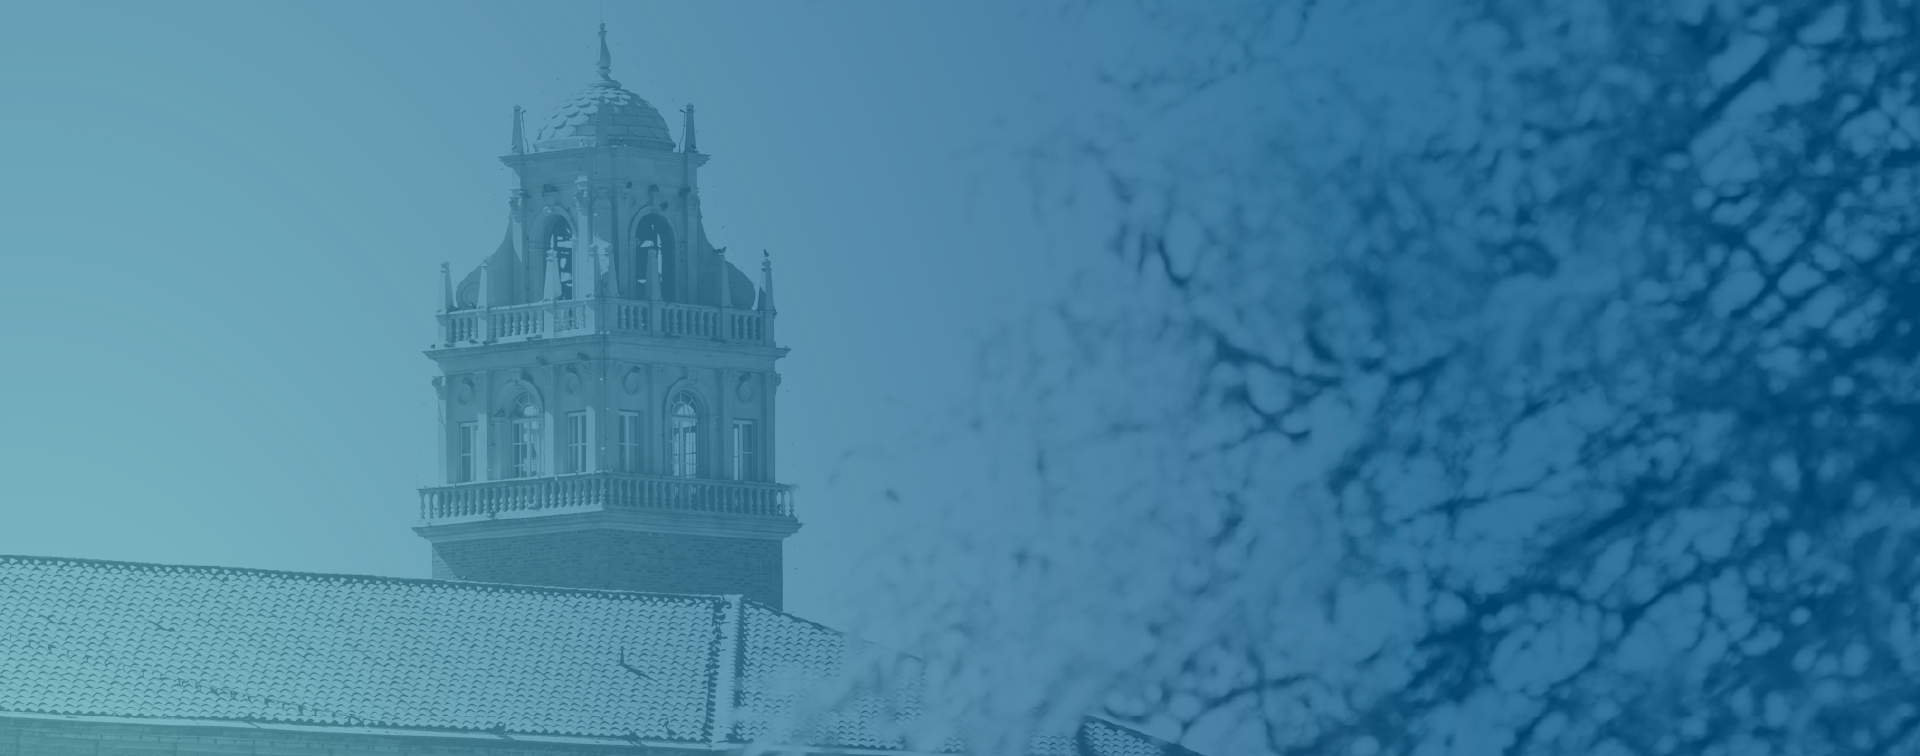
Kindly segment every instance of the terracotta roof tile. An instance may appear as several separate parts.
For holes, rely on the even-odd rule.
[[[364,577],[0,556],[0,711],[422,728],[697,741],[709,740],[718,619],[738,598],[641,594]]]
[[[908,734],[922,713],[918,660],[733,596],[675,595],[0,555],[0,713],[239,721],[304,725],[454,730],[719,744],[753,742],[882,749],[911,748]],[[1098,756],[1174,753],[1130,730],[1088,719],[1080,737]],[[1074,753],[1075,743],[1036,743],[1036,753]]]

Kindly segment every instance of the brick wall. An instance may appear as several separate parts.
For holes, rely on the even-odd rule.
[[[434,578],[472,581],[670,593],[737,594],[777,609],[783,606],[783,542],[778,540],[607,530],[583,531],[442,542],[433,547]]]

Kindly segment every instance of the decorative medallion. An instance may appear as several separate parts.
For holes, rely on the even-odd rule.
[[[474,387],[470,380],[462,379],[455,389],[455,398],[458,404],[463,405],[467,405],[471,403],[474,392]]]
[[[742,375],[739,379],[736,390],[736,395],[742,403],[752,403],[755,396],[755,383],[750,375]]]
[[[630,394],[638,394],[642,386],[643,380],[640,369],[636,368],[628,371],[624,377],[623,384],[626,391]]]
[[[567,394],[574,394],[578,392],[580,388],[581,380],[577,372],[570,369],[566,373],[563,379],[563,385],[564,389]]]

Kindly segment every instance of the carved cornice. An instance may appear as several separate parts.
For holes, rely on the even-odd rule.
[[[779,540],[796,533],[802,524],[794,517],[739,515],[665,510],[584,507],[570,510],[538,510],[459,519],[440,520],[414,527],[415,532],[435,543],[546,534],[606,530],[771,540]]]

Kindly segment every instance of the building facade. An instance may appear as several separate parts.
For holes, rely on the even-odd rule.
[[[704,230],[698,176],[709,157],[696,149],[694,107],[685,108],[678,144],[658,110],[614,81],[603,28],[598,79],[562,104],[530,137],[516,107],[510,153],[500,159],[514,171],[505,236],[498,249],[457,279],[444,269],[439,341],[427,354],[439,365],[441,485],[423,490],[420,534],[432,543],[435,578],[676,593],[739,594],[777,608],[783,604],[783,539],[797,530],[790,487],[774,482],[777,362],[771,262],[761,259],[758,284],[711,244]]]
[[[433,580],[0,555],[0,756],[340,756],[386,754],[473,756],[760,753],[951,754],[967,752],[965,733],[929,720],[920,660],[783,612],[783,540],[798,529],[790,488],[773,479],[777,363],[771,266],[762,260],[758,284],[709,243],[702,228],[692,106],[686,109],[679,143],[655,108],[614,82],[602,27],[599,77],[528,138],[516,108],[511,151],[503,159],[515,174],[504,241],[467,274],[444,276],[438,341],[427,353],[440,368],[440,482],[421,491],[419,534],[431,543]],[[1026,751],[1037,756],[1189,756],[1190,751],[1091,717],[1071,732],[1034,737]]]

